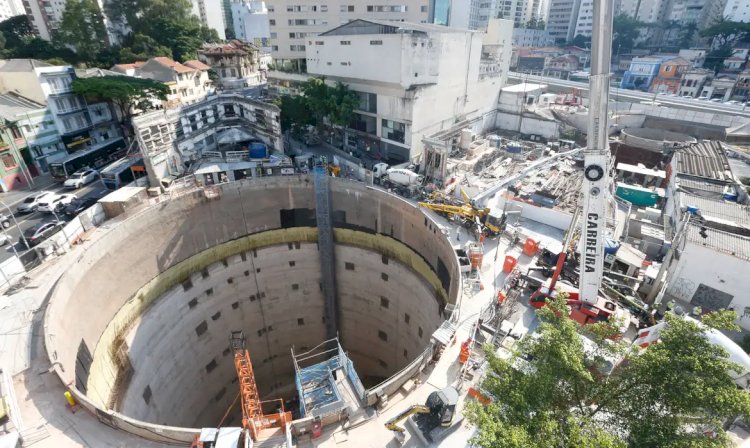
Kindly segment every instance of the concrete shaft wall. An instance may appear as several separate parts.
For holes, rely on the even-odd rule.
[[[45,314],[45,342],[49,357],[62,381],[75,386],[73,391],[81,403],[112,425],[149,438],[160,440],[154,428],[105,409],[113,404],[113,392],[125,381],[118,376],[123,359],[117,356],[127,330],[154,301],[199,270],[192,260],[194,255],[201,253],[201,267],[241,252],[236,245],[247,247],[265,247],[301,241],[315,242],[318,233],[292,229],[282,232],[274,229],[308,225],[286,221],[282,224],[282,210],[314,211],[313,180],[305,175],[254,179],[221,186],[220,198],[207,200],[201,190],[158,204],[98,231],[107,233],[94,241],[58,281]],[[414,206],[393,195],[358,184],[331,179],[335,227],[352,229],[391,237],[419,254],[412,257],[423,261],[423,268],[396,248],[386,248],[385,252],[402,255],[415,271],[429,270],[431,278],[424,277],[431,285],[438,283],[437,295],[441,304],[456,302],[461,287],[457,260],[450,243],[441,236],[436,225]],[[157,428],[166,436],[188,440],[192,432],[178,428]],[[150,288],[136,294],[145,284]],[[98,344],[106,339],[110,344]],[[113,323],[116,316],[123,318]]]
[[[308,350],[325,339],[325,331],[317,245],[312,243],[290,243],[241,253],[192,274],[190,281],[174,287],[159,299],[132,325],[125,341],[133,372],[129,384],[122,386],[121,412],[136,419],[176,426],[199,427],[217,425],[237,394],[236,375],[229,345],[230,330],[244,330],[260,392],[263,399],[292,398],[294,394],[294,371],[290,353],[292,345],[298,351]],[[340,245],[336,248],[337,276],[341,306],[341,338],[361,377],[386,378],[404,366],[425,347],[430,335],[442,322],[434,290],[411,269],[395,260],[361,248]]]

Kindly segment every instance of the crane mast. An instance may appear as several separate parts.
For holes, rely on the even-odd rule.
[[[608,135],[608,110],[613,18],[613,0],[593,0],[593,26],[592,41],[587,146],[584,151],[583,212],[581,218],[583,227],[581,237],[580,294],[581,300],[588,303],[596,303],[603,273],[604,249],[604,236],[608,205],[610,153]]]

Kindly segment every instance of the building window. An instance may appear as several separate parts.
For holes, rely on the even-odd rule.
[[[383,43],[383,41],[381,40],[371,40],[370,43],[370,45],[382,45]]]
[[[385,297],[381,296],[380,299],[380,306],[383,308],[388,309],[389,307],[389,300]]]
[[[341,5],[340,8],[340,12],[354,12],[354,5]]]
[[[16,168],[17,164],[15,159],[11,154],[7,153],[0,155],[0,157],[2,160],[5,170],[10,169]]]
[[[384,331],[380,330],[378,332],[378,337],[383,341],[387,342],[388,340],[388,335]]]
[[[348,270],[355,270],[355,268],[354,264],[349,262],[345,262],[345,269]]]
[[[382,119],[382,137],[391,140],[401,143],[405,143],[405,124],[390,120]]]
[[[269,25],[271,26],[275,26],[276,24],[276,23],[275,19],[270,19],[269,21]]]
[[[351,41],[340,41],[340,45],[351,45]]]

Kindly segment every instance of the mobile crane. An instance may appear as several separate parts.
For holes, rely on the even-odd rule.
[[[463,201],[451,199],[443,194],[432,194],[429,202],[419,202],[420,206],[434,211],[446,217],[460,219],[465,227],[470,228],[478,226],[483,234],[493,236],[501,234],[505,226],[505,216],[497,216],[493,214],[490,208],[484,208],[477,206],[476,202],[471,200],[464,190],[460,188],[460,191]]]

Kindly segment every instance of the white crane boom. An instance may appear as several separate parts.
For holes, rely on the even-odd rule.
[[[589,114],[587,144],[584,154],[584,165],[582,229],[582,236],[580,275],[579,287],[581,300],[588,303],[596,303],[603,273],[604,249],[604,236],[608,205],[610,151],[608,137],[608,112],[613,16],[613,0],[593,0],[593,23],[589,104]]]

